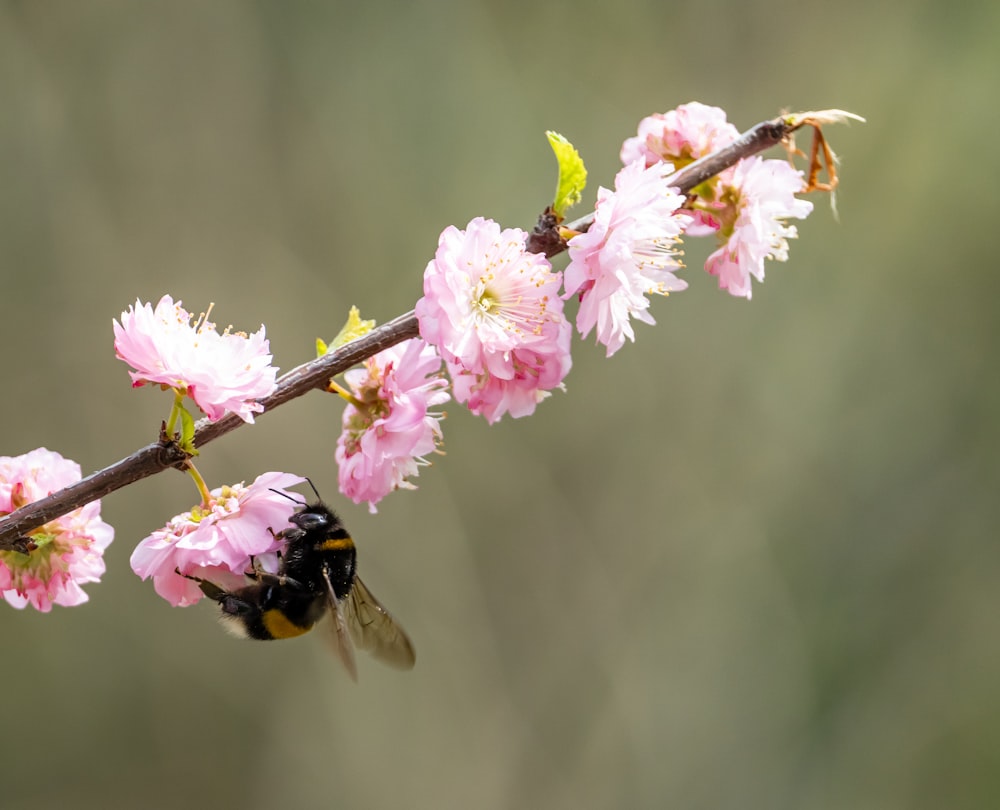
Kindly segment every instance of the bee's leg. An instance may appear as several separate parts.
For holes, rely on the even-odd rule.
[[[297,580],[282,574],[271,574],[267,572],[262,572],[255,578],[259,582],[273,586],[288,587],[300,590],[305,590],[305,586]]]
[[[222,602],[228,595],[227,591],[216,584],[195,576],[181,573],[179,569],[175,568],[175,572],[179,575],[190,580],[197,582],[205,596],[218,602]]]
[[[255,562],[254,570],[245,572],[246,576],[252,579],[255,583],[273,586],[288,587],[301,590],[305,590],[305,586],[300,582],[283,574],[273,574],[264,570]],[[187,578],[196,579],[193,576]]]
[[[250,562],[251,570],[244,571],[244,575],[255,581],[260,581],[261,579],[266,573],[255,556],[251,555],[250,558]]]
[[[274,539],[278,541],[283,542],[287,545],[288,543],[301,538],[306,533],[300,528],[292,526],[276,533],[269,527],[269,531]]]
[[[302,590],[306,587],[297,580],[280,573],[275,574],[265,571],[253,555],[250,559],[252,567],[252,571],[246,571],[245,575],[254,581],[260,583],[283,586],[288,586]],[[276,551],[280,572],[282,559],[281,550]]]
[[[292,540],[297,539],[304,534],[303,530],[292,525],[291,527],[275,532],[272,527],[268,527],[268,531],[275,540],[286,543]]]

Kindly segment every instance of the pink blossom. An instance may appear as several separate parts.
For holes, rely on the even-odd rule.
[[[7,602],[20,609],[29,604],[42,612],[49,612],[53,604],[72,606],[88,601],[88,596],[80,586],[85,583],[99,581],[105,569],[102,553],[113,540],[114,530],[100,518],[100,501],[94,501],[30,532],[29,537],[37,547],[26,554],[15,551],[0,551],[0,591]],[[40,448],[18,457],[0,457],[0,515],[7,514],[22,506],[36,501],[80,480],[81,472],[79,465],[55,452]]]
[[[803,188],[802,174],[783,160],[765,160],[755,156],[741,161],[736,166],[724,198],[727,204],[720,233],[721,247],[709,256],[704,267],[710,274],[718,276],[720,288],[735,296],[751,298],[751,275],[763,282],[765,259],[787,260],[789,239],[797,236],[796,228],[783,222],[786,217],[805,218],[813,209],[812,203],[795,198],[794,194]]]
[[[627,165],[639,159],[644,160],[647,167],[661,161],[671,164],[677,171],[698,159],[730,144],[737,139],[739,131],[726,120],[726,114],[721,108],[708,106],[697,102],[690,102],[666,113],[656,114],[643,119],[638,126],[638,136],[627,139],[624,143],[621,152],[622,163]],[[720,225],[714,214],[721,207],[718,201],[721,185],[732,172],[728,169],[700,185],[693,192],[699,204],[686,214],[685,234],[689,236],[706,236],[718,230]]]
[[[720,108],[705,105],[698,102],[690,102],[666,113],[654,114],[641,120],[638,127],[638,135],[625,140],[621,152],[622,164],[627,165],[638,159],[643,159],[647,167],[661,161],[673,164],[676,169],[682,168],[695,160],[732,143],[739,135],[738,130],[727,120],[725,111]]]
[[[260,475],[249,487],[242,483],[211,490],[211,502],[176,516],[163,528],[154,532],[139,543],[131,557],[132,570],[144,580],[153,577],[155,591],[174,606],[189,606],[203,597],[197,583],[175,573],[197,576],[227,587],[236,587],[244,583],[243,573],[249,568],[251,556],[267,570],[276,571],[277,558],[274,554],[283,544],[275,536],[289,525],[289,519],[301,501],[283,490],[307,479],[287,473],[270,472]]]
[[[684,290],[688,285],[673,274],[680,266],[675,253],[675,246],[683,226],[683,219],[676,213],[685,198],[665,183],[672,167],[661,162],[645,168],[640,159],[621,169],[615,180],[615,190],[599,189],[594,221],[589,230],[568,240],[570,263],[565,272],[566,296],[581,295],[576,327],[585,338],[596,325],[598,341],[607,347],[608,357],[624,345],[625,338],[635,341],[630,317],[653,325],[646,296]]]
[[[256,400],[267,396],[275,390],[277,369],[270,364],[272,359],[264,327],[249,336],[227,330],[219,335],[214,324],[202,318],[192,326],[190,313],[166,294],[154,308],[137,300],[135,306],[122,313],[121,323],[113,322],[116,355],[137,370],[130,372],[134,388],[150,383],[173,388],[190,396],[213,422],[230,410],[246,422],[254,422],[253,415],[264,409]]]
[[[570,343],[572,330],[568,321],[563,320],[550,350],[545,352],[526,349],[514,349],[510,359],[511,376],[503,378],[489,374],[474,374],[456,363],[447,362],[457,402],[465,402],[473,413],[484,416],[491,425],[508,412],[513,418],[530,415],[538,404],[550,395],[551,390],[562,387],[562,381],[569,372],[571,365]]]
[[[550,390],[560,386],[571,365],[563,305],[558,293],[561,278],[544,256],[526,251],[527,233],[517,229],[502,230],[495,221],[476,217],[464,231],[451,226],[441,234],[437,253],[424,272],[424,296],[415,306],[422,338],[439,350],[454,381],[456,401],[467,403],[471,410],[493,422],[507,412],[514,416],[529,415]]]
[[[338,440],[336,456],[339,467],[339,484],[341,492],[356,503],[368,500],[371,511],[375,511],[375,504],[390,492],[398,488],[415,488],[409,479],[417,476],[426,455],[434,451],[441,441],[440,414],[430,410],[448,401],[447,382],[441,375],[441,359],[434,348],[420,339],[412,339],[385,350],[366,360],[363,368],[349,370],[344,376],[353,398],[346,406],[343,416],[343,430]]]

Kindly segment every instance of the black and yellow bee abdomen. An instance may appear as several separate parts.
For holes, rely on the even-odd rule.
[[[262,638],[269,639],[281,639],[295,637],[303,634],[312,629],[313,623],[303,625],[295,622],[287,613],[277,609],[270,609],[262,612],[261,617],[261,627],[268,634]]]
[[[260,640],[270,640],[294,637],[308,632],[325,612],[325,601],[322,595],[291,585],[274,575],[261,574],[261,582],[230,592],[224,592],[214,597],[220,604],[222,621],[234,635]]]

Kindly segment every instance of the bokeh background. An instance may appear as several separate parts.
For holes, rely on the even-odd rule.
[[[741,130],[784,109],[848,108],[870,122],[827,132],[843,160],[838,223],[822,196],[784,265],[773,265],[750,303],[721,294],[700,268],[710,245],[688,244],[690,291],[653,303],[657,320],[609,362],[591,343],[578,343],[567,393],[554,395],[532,418],[489,426],[452,405],[446,425],[446,454],[419,478],[420,490],[390,496],[375,516],[337,497],[333,456],[340,406],[317,394],[291,404],[205,448],[200,467],[213,486],[274,469],[310,474],[358,537],[365,580],[409,630],[419,651],[416,670],[404,675],[362,660],[360,685],[351,685],[315,637],[267,646],[232,640],[217,628],[210,605],[173,610],[127,567],[135,543],[196,500],[189,481],[171,471],[106,498],[103,512],[118,534],[88,605],[42,615],[1,606],[3,708],[0,807],[431,808],[985,808],[1000,805],[1000,554],[997,210],[1000,6],[995,3],[646,2],[152,3],[92,1],[0,4],[0,339],[5,352],[0,453],[13,456],[44,445],[97,470],[152,440],[170,402],[158,392],[130,390],[125,366],[112,355],[111,321],[131,302],[171,293],[196,311],[215,301],[215,321],[251,331],[265,322],[277,363],[286,370],[309,358],[316,336],[333,337],[351,304],[384,321],[412,307],[441,228],[481,215],[529,228],[554,189],[554,165],[542,131],[557,128],[582,151],[595,187],[612,183],[620,144],[644,115],[695,99],[724,107]]]

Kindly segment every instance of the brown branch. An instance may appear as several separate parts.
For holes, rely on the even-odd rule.
[[[40,500],[28,504],[0,519],[0,550],[22,548],[28,532],[49,521],[135,482],[182,463],[186,455],[172,442],[156,441],[124,459]],[[324,388],[332,377],[386,348],[418,335],[418,323],[412,311],[374,329],[367,334],[324,356],[302,365],[279,378],[275,392],[260,401],[265,410],[257,418],[264,416],[276,407],[315,388]],[[194,439],[195,446],[200,447],[245,424],[237,415],[230,413],[213,423],[204,418],[197,423]]]
[[[124,459],[83,479],[75,484],[21,508],[0,519],[0,550],[31,550],[26,533],[47,522],[132,483],[183,463],[185,455],[173,441],[165,439],[146,446]],[[325,388],[330,378],[384,349],[419,334],[417,320],[412,310],[331,353],[296,368],[281,377],[274,393],[260,401],[264,406],[263,416],[278,406],[315,388]],[[694,162],[672,176],[670,184],[685,193],[742,159],[754,155],[780,143],[801,126],[828,123],[834,119],[827,112],[784,116],[757,124],[728,146]],[[528,239],[528,249],[551,257],[565,250],[566,244],[559,234],[556,217],[547,210]],[[245,424],[238,416],[230,413],[213,423],[204,418],[196,424],[194,443],[198,448]],[[594,221],[592,213],[565,226],[579,232],[586,231]]]
[[[668,178],[669,185],[678,188],[680,192],[686,193],[707,180],[733,165],[741,159],[757,154],[779,144],[803,123],[790,123],[787,118],[782,117],[760,123],[739,136],[733,143],[713,153],[698,159]]]

